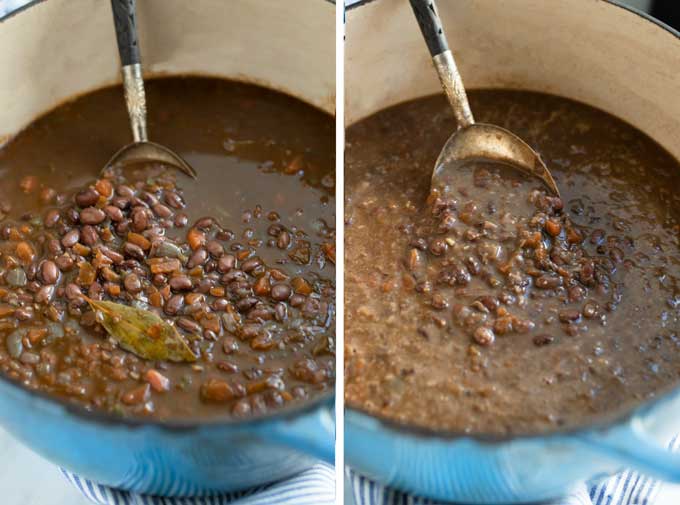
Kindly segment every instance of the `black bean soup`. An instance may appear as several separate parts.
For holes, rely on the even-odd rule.
[[[586,422],[598,415],[620,412],[676,384],[680,373],[680,256],[678,252],[680,197],[674,190],[680,183],[679,163],[646,136],[608,114],[562,98],[534,93],[489,90],[470,93],[477,120],[504,126],[528,141],[543,157],[557,179],[562,199],[549,194],[539,182],[507,167],[473,163],[450,175],[445,191],[430,193],[430,175],[439,150],[456,125],[442,96],[419,99],[384,110],[350,127],[347,133],[346,212],[346,403],[397,421],[426,428],[491,433],[542,431]]]
[[[161,166],[115,168],[99,174],[109,157],[129,140],[129,125],[119,87],[93,92],[55,109],[29,126],[0,151],[0,372],[28,386],[87,406],[124,415],[182,418],[250,416],[306,401],[334,387],[334,262],[335,258],[334,201],[334,119],[293,98],[255,86],[207,78],[164,78],[148,82],[149,128],[154,140],[176,149],[199,172],[198,181]],[[110,302],[160,317],[187,346],[193,359],[177,362],[147,358],[120,345],[120,336],[110,332],[96,302]],[[117,325],[131,320],[113,315]],[[146,337],[159,337],[145,327]]]

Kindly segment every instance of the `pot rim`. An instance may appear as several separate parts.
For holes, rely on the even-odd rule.
[[[621,411],[606,415],[601,415],[589,422],[580,423],[572,426],[560,427],[543,432],[519,432],[510,434],[500,433],[470,433],[460,430],[439,430],[410,424],[394,420],[382,415],[373,413],[365,409],[345,403],[345,413],[368,417],[379,422],[381,426],[401,436],[411,436],[432,439],[444,439],[449,442],[461,439],[470,439],[482,443],[499,443],[515,441],[523,441],[579,435],[589,431],[599,431],[633,421],[637,417],[650,411],[661,404],[680,397],[680,383],[658,392],[655,397]],[[653,17],[649,14],[631,6],[623,4],[621,0],[602,0],[613,7],[622,9],[647,21],[668,32],[680,40],[680,31]],[[380,0],[345,0],[355,2],[344,8],[347,10],[352,10]]]
[[[0,23],[1,23],[14,16],[32,7],[37,4],[47,1],[48,0],[31,0],[13,10],[8,12],[4,15],[0,17]],[[328,3],[335,5],[336,0],[322,0]]]
[[[154,428],[168,432],[183,432],[214,428],[243,427],[253,428],[259,425],[273,422],[290,420],[313,412],[324,407],[331,407],[335,396],[335,387],[309,400],[296,405],[281,408],[274,411],[241,419],[226,414],[204,419],[148,419],[137,416],[123,417],[102,410],[88,409],[83,406],[38,390],[32,389],[0,373],[0,386],[5,385],[9,388],[15,388],[22,394],[34,399],[38,399],[49,407],[58,409],[81,420],[109,427],[144,428]],[[32,7],[48,0],[32,0],[0,17],[0,29],[2,23]],[[282,93],[282,91],[256,83],[251,84]],[[42,113],[47,113],[60,104],[56,104]],[[323,0],[328,3],[335,4],[335,0]],[[304,102],[317,110],[321,109],[309,103]],[[303,101],[299,98],[293,97],[298,100]]]

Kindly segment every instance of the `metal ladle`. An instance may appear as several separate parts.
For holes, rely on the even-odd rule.
[[[110,160],[105,167],[117,165],[127,165],[141,163],[156,162],[174,167],[193,178],[197,177],[196,171],[182,158],[170,149],[164,146],[148,140],[146,120],[147,111],[143,77],[136,24],[136,9],[135,0],[111,0],[114,21],[121,63],[125,98],[133,136],[133,142],[121,148]]]
[[[438,156],[432,176],[431,189],[444,192],[448,186],[446,176],[452,172],[471,162],[488,162],[509,165],[540,179],[558,197],[559,191],[553,177],[540,157],[528,144],[506,129],[491,124],[475,123],[462,80],[449,47],[439,18],[434,0],[409,0],[431,55],[441,83],[458,123],[458,130],[449,138]]]

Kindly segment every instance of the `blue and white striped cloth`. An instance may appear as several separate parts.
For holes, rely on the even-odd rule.
[[[260,505],[335,505],[335,472],[333,466],[323,463],[319,463],[312,468],[288,480],[244,491],[199,498],[170,498],[141,495],[115,489],[97,484],[66,471],[62,470],[67,479],[89,500],[98,505]]]
[[[626,470],[601,482],[588,484],[583,483],[575,487],[566,497],[543,505],[654,505],[659,497],[661,482],[655,479],[647,477],[631,470]],[[423,498],[411,496],[393,489],[381,485],[348,469],[347,472],[355,505],[444,505],[443,503]],[[680,435],[669,443],[670,450],[675,451],[680,450]]]

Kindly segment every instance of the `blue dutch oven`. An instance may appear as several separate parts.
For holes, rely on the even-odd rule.
[[[31,391],[0,377],[0,424],[15,437],[33,450],[60,466],[96,482],[113,487],[146,494],[165,496],[199,496],[217,492],[243,489],[287,478],[309,468],[319,459],[334,464],[334,418],[331,395],[320,398],[301,409],[287,411],[253,420],[186,423],[156,422],[128,420],[86,411],[79,407],[63,404],[42,394]]]
[[[468,88],[510,88],[546,92],[582,101],[619,116],[651,136],[676,157],[680,155],[680,33],[616,2],[584,0],[438,0],[439,13]],[[464,503],[512,503],[535,502],[560,497],[578,482],[597,480],[628,467],[667,481],[680,482],[680,456],[666,451],[668,440],[680,430],[680,391],[670,391],[632,411],[615,413],[573,430],[505,437],[434,432],[397,424],[351,407],[345,409],[345,462],[359,473],[388,486],[435,499]],[[390,105],[442,91],[407,0],[351,1],[346,10],[346,116],[348,125]]]
[[[27,389],[0,376],[0,425],[20,441],[55,464],[98,483],[140,493],[169,496],[191,496],[242,489],[287,478],[311,467],[320,459],[332,464],[334,459],[334,394],[327,393],[302,406],[246,421],[228,419],[190,422],[160,422],[124,419],[82,409]],[[245,2],[162,0],[145,0],[138,5],[145,71],[150,74],[201,74],[256,82],[291,94],[333,114],[335,85],[334,68],[334,5],[324,0],[294,0],[280,4],[264,0],[249,0]],[[99,0],[50,0],[29,2],[0,21],[0,121],[0,142],[17,132],[42,113],[69,98],[121,80],[110,2]],[[277,44],[276,40],[286,40],[290,44]]]

